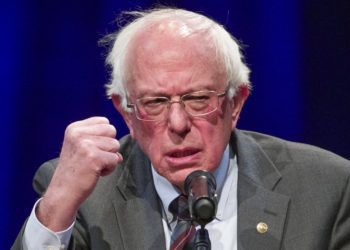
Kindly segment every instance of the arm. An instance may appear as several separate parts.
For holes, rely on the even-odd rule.
[[[81,218],[77,214],[80,206],[92,192],[100,176],[108,175],[112,172],[118,163],[122,161],[122,156],[118,153],[119,147],[119,142],[115,139],[116,131],[106,118],[100,117],[95,117],[73,123],[67,127],[60,157],[55,168],[56,162],[50,162],[43,165],[38,171],[34,179],[34,188],[40,194],[44,194],[36,210],[36,216],[42,225],[52,232],[58,232],[66,230],[74,221],[77,215],[77,221],[80,222]],[[77,234],[72,233],[78,237],[84,223],[77,223],[74,229]],[[13,248],[19,250],[18,243],[24,230],[23,228]],[[75,245],[75,240],[71,240],[71,245]],[[79,239],[83,242],[87,239]]]
[[[37,209],[37,216],[41,223],[53,231],[60,231],[66,229],[73,221],[80,206],[92,192],[100,176],[108,175],[112,172],[117,164],[122,161],[122,156],[118,153],[119,147],[119,142],[115,139],[116,131],[106,118],[100,117],[95,117],[73,123],[67,127],[60,157],[58,164],[51,181]]]

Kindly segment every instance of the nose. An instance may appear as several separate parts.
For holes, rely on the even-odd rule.
[[[181,136],[183,136],[187,134],[190,130],[191,126],[191,122],[188,114],[185,110],[182,103],[180,102],[172,102],[169,107],[168,118],[168,127],[170,131]]]

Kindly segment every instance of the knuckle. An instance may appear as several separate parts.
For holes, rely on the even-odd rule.
[[[71,124],[67,126],[65,130],[65,137],[69,137],[71,133],[71,132],[73,129],[73,125]]]
[[[100,121],[108,124],[110,123],[109,119],[105,117],[98,117]]]
[[[72,122],[74,123],[70,123],[66,128],[66,131],[70,130],[76,127],[78,122]]]
[[[87,119],[96,124],[109,124],[109,122],[108,118],[101,116],[93,116],[95,117],[91,117]]]
[[[84,150],[87,151],[89,151],[92,147],[94,143],[89,139],[85,139],[87,138],[80,140],[79,143],[79,147]]]
[[[108,124],[108,128],[107,126],[109,133],[112,135],[110,136],[115,136],[117,132],[116,128],[112,125],[110,124]]]
[[[120,147],[119,142],[118,140],[111,138],[108,142],[108,150],[109,152],[113,152],[113,153],[118,151]]]
[[[107,167],[109,168],[114,166],[116,163],[116,161],[117,157],[115,157],[115,153],[107,152],[105,155],[104,159],[103,160],[103,164]]]
[[[84,157],[86,162],[90,163],[95,166],[100,164],[99,163],[98,154],[94,151],[96,150],[86,149],[88,150],[84,150],[83,154],[82,152],[82,157]]]
[[[110,142],[111,146],[112,144],[114,148],[119,149],[120,148],[120,144],[118,140],[114,138],[111,138]]]
[[[65,137],[69,138],[70,139],[78,139],[80,137],[80,133],[78,128],[76,127],[70,127],[68,126],[65,133]]]
[[[99,174],[104,170],[103,166],[99,165],[94,165],[93,169],[95,173],[96,172],[98,174]]]

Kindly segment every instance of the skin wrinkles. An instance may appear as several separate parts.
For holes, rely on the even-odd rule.
[[[219,98],[219,105],[218,110],[208,115],[200,117],[193,117],[187,114],[180,103],[174,103],[170,107],[167,119],[163,121],[153,122],[138,120],[133,113],[127,113],[121,109],[118,97],[114,96],[113,101],[119,112],[123,115],[132,136],[139,144],[142,149],[149,157],[156,171],[182,190],[183,183],[188,174],[197,169],[201,169],[213,172],[219,164],[224,150],[238,119],[238,115],[246,97],[240,94],[236,98],[236,106],[233,98],[229,99],[227,96]],[[219,92],[225,91],[227,84],[221,65],[217,63],[214,50],[205,44],[198,43],[199,37],[184,38],[175,38],[173,34],[165,33],[151,33],[146,30],[133,41],[128,63],[132,66],[131,77],[127,85],[130,101],[134,103],[136,99],[145,96],[159,95],[171,97],[172,100],[178,100],[180,95],[196,90],[210,89]]]
[[[175,65],[180,65],[183,67],[193,68],[191,79],[183,79],[183,82],[191,83],[195,77],[208,67],[207,62],[212,63],[211,68],[216,68],[217,72],[221,74],[222,79],[225,79],[224,67],[220,64],[216,62],[216,53],[210,42],[205,38],[201,37],[199,33],[193,33],[184,37],[181,35],[186,25],[180,20],[169,20],[168,23],[154,24],[145,28],[144,31],[136,35],[133,41],[131,41],[128,56],[126,63],[128,71],[127,82],[141,81],[141,77],[146,83],[157,81],[158,85],[156,91],[153,87],[146,84],[138,84],[136,87],[141,96],[133,96],[133,88],[128,88],[129,97],[138,98],[142,96],[159,95],[158,92],[164,96],[170,96],[163,89],[164,86],[168,91],[169,85],[169,78],[167,74],[174,73],[173,79],[181,77],[178,73]],[[199,89],[193,89],[192,91],[205,89],[205,84],[209,85],[218,79],[207,79]],[[200,56],[203,60],[198,60],[196,64],[191,63],[192,58]],[[165,51],[159,49],[169,47]],[[162,53],[162,56],[154,56],[160,53]],[[209,51],[213,51],[213,53],[206,53]],[[198,41],[203,41],[203,43],[198,43]],[[186,93],[177,93],[180,95]],[[188,26],[186,29],[191,30]]]

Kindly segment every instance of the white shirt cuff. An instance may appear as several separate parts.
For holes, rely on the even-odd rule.
[[[54,232],[43,225],[38,219],[35,212],[38,204],[42,198],[36,202],[28,219],[25,229],[22,244],[24,250],[60,250],[67,249],[69,242],[73,229],[75,222],[74,222],[66,229],[62,231],[58,232]]]

